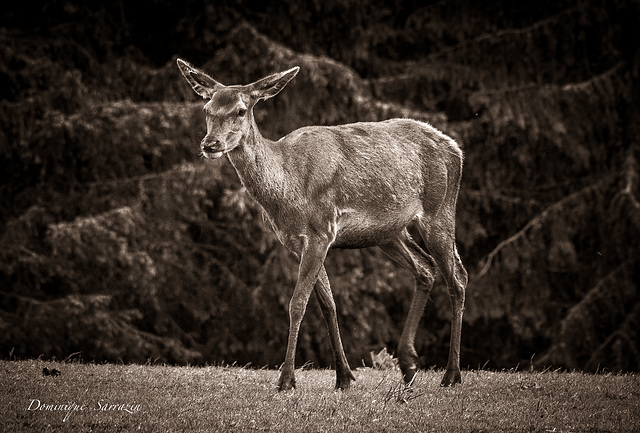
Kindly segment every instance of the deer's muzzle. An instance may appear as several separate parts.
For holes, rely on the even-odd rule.
[[[224,152],[225,148],[221,144],[219,140],[211,141],[205,137],[201,143],[201,149],[202,153],[206,158],[215,159],[219,158]]]

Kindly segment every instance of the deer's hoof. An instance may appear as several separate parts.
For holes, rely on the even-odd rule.
[[[347,390],[350,388],[351,382],[355,380],[355,378],[350,370],[346,370],[348,371],[342,374],[338,373],[336,383],[335,389]]]
[[[403,378],[405,385],[409,386],[412,385],[415,379],[418,372],[417,368],[414,366],[403,371]]]
[[[441,382],[441,386],[446,387],[452,386],[462,382],[461,378],[461,374],[459,369],[447,369],[443,378]]]
[[[295,389],[296,384],[295,382],[295,378],[292,376],[281,375],[277,387],[278,391],[286,391],[290,390]]]

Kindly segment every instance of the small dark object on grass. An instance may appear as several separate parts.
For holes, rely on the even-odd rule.
[[[60,371],[54,368],[52,369],[50,369],[46,367],[44,367],[42,372],[43,376],[58,376],[62,373]]]

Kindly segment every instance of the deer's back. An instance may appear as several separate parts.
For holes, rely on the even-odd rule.
[[[289,172],[295,172],[308,183],[321,183],[332,182],[339,185],[347,193],[358,195],[358,191],[384,185],[400,194],[421,187],[425,182],[436,181],[439,176],[449,176],[449,169],[455,167],[458,171],[462,158],[462,152],[454,141],[430,125],[409,119],[393,119],[382,122],[365,122],[334,126],[311,126],[298,129],[276,143],[280,147],[284,165]]]
[[[283,168],[297,184],[293,186],[301,200],[309,200],[300,209],[310,208],[316,214],[303,217],[324,221],[334,213],[339,225],[336,246],[361,247],[364,239],[368,245],[377,238],[381,242],[393,237],[417,216],[437,211],[442,205],[453,174],[457,185],[462,155],[455,142],[429,125],[408,119],[393,119],[388,121],[359,123],[327,127],[315,126],[298,129],[274,144],[279,150]],[[385,233],[379,233],[380,227],[385,227]]]

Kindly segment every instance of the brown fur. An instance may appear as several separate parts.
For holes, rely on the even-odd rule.
[[[442,272],[450,291],[453,310],[449,359],[442,385],[452,385],[461,381],[459,366],[460,336],[467,274],[455,248],[455,210],[462,169],[462,152],[454,141],[428,124],[408,119],[400,119],[326,127],[312,126],[301,128],[274,142],[261,136],[251,110],[257,101],[275,96],[298,73],[298,68],[271,75],[247,86],[223,86],[205,73],[178,59],[179,68],[196,93],[210,100],[205,106],[208,133],[202,141],[202,153],[209,158],[218,158],[225,153],[248,190],[262,206],[281,242],[300,259],[298,280],[289,307],[290,325],[287,351],[279,382],[280,390],[295,387],[294,370],[295,352],[300,324],[311,292],[315,290],[328,326],[336,363],[336,388],[348,388],[353,378],[341,342],[334,302],[323,262],[329,248],[356,248],[379,246],[393,259],[413,272],[418,283],[398,347],[398,358],[405,380],[410,384],[416,372],[417,355],[413,346],[418,325],[437,271]],[[407,227],[416,226],[427,248],[428,254],[410,237]]]

